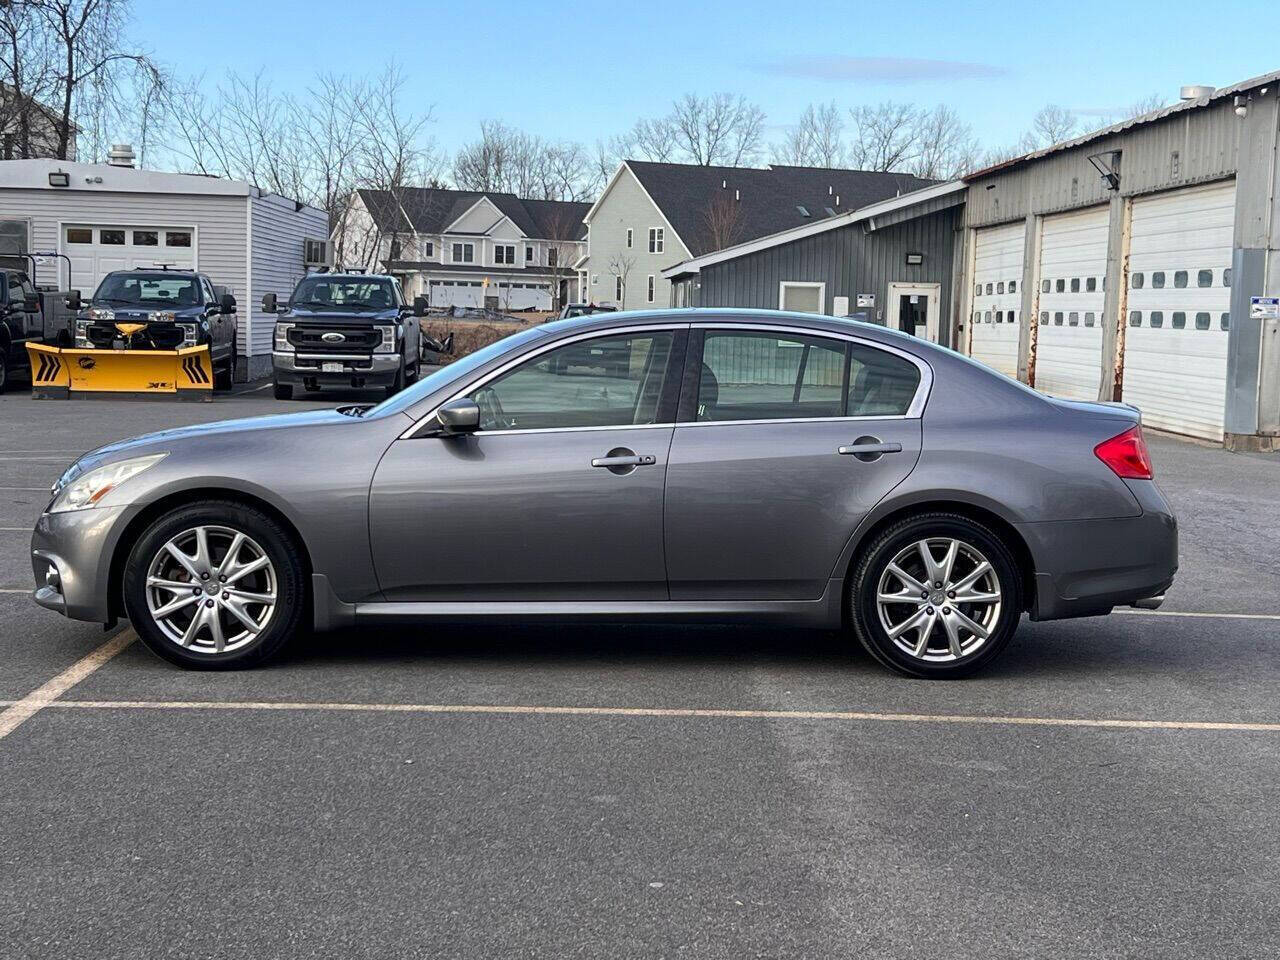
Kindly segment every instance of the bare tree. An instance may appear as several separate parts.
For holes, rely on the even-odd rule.
[[[706,166],[740,166],[752,164],[759,156],[765,114],[761,108],[748,102],[745,97],[722,93],[703,97],[690,93],[676,101],[670,120],[674,127],[676,143],[691,162]]]
[[[1046,147],[1069,139],[1077,134],[1081,127],[1079,117],[1068,109],[1051,103],[1040,109],[1033,118],[1031,128],[1024,136],[1022,143],[1028,152]]]
[[[607,268],[610,274],[620,281],[620,295],[618,305],[620,309],[626,309],[626,298],[629,274],[634,268],[636,262],[635,258],[624,254],[620,252],[614,255],[609,262]]]
[[[741,240],[743,228],[741,216],[741,206],[728,190],[720,190],[708,203],[702,213],[703,226],[710,249],[717,250],[733,245]]]
[[[675,128],[669,117],[638,120],[628,132],[612,139],[609,150],[618,157],[639,159],[657,162],[674,162],[680,159]]]
[[[841,112],[835,102],[815,106],[811,103],[805,110],[796,126],[790,130],[782,142],[773,146],[772,155],[775,163],[801,166],[835,168],[843,166],[846,161],[843,137],[845,124]]]
[[[857,169],[889,172],[903,169],[914,157],[918,108],[910,104],[887,101],[877,106],[861,106],[853,108],[850,112],[854,127],[850,158]]]
[[[913,126],[914,156],[909,165],[910,171],[917,176],[928,179],[951,179],[973,169],[979,152],[978,143],[969,126],[961,121],[954,110],[944,105],[939,105],[931,110],[918,112]]]
[[[581,200],[591,195],[599,183],[599,177],[588,154],[581,144],[570,141],[552,143],[514,128],[500,121],[488,120],[481,122],[481,135],[478,140],[463,146],[455,156],[452,165],[452,180],[459,189],[505,192],[532,199]]]
[[[56,115],[45,104],[54,97],[56,82],[54,51],[44,21],[32,3],[16,1],[0,4],[0,99],[0,135],[4,140],[3,159],[24,158],[51,153],[56,146]]]

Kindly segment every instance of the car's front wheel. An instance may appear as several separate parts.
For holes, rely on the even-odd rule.
[[[851,619],[858,638],[875,659],[899,672],[921,678],[942,679],[968,675],[985,666],[999,654],[1015,632],[1022,610],[1021,579],[1013,553],[994,530],[965,516],[942,512],[930,512],[895,523],[877,536],[856,564],[851,583]]]
[[[141,640],[156,654],[181,666],[198,669],[222,669],[248,666],[262,661],[279,651],[301,624],[306,595],[303,571],[292,538],[273,517],[248,505],[226,501],[211,501],[176,508],[157,519],[138,539],[128,556],[123,585],[126,611]]]

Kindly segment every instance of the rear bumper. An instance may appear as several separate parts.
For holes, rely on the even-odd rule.
[[[330,354],[314,355],[275,351],[272,356],[274,378],[278,383],[305,387],[313,384],[317,387],[385,386],[394,383],[401,363],[401,354],[344,355]],[[341,372],[323,372],[322,363],[340,363],[342,368]]]
[[[1153,481],[1125,481],[1143,509],[1141,516],[1100,520],[1027,523],[1017,525],[1034,558],[1036,595],[1030,614],[1033,621],[1102,615],[1116,607],[1141,603],[1150,608],[1152,599],[1163,595],[1173,582],[1178,566],[1177,521],[1163,496]]]

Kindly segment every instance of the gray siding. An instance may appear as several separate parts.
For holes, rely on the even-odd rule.
[[[71,189],[58,190],[6,189],[0,186],[0,219],[30,219],[32,224],[32,243],[36,250],[61,250],[61,223],[89,223],[127,226],[138,225],[194,226],[197,268],[210,275],[215,283],[225,286],[240,300],[246,294],[246,216],[245,197],[183,194],[157,194]],[[52,267],[41,267],[41,279],[52,275],[46,273]],[[60,283],[66,283],[65,267],[61,267]]]
[[[294,201],[273,194],[250,198],[252,223],[251,248],[252,271],[251,288],[238,304],[239,316],[249,321],[241,324],[238,347],[241,356],[270,356],[275,317],[261,312],[261,299],[264,294],[274,291],[283,303],[291,294],[294,286],[304,273],[303,244],[304,239],[325,240],[329,232],[326,213],[306,206],[299,207]]]
[[[787,243],[703,268],[694,285],[700,284],[693,305],[710,307],[727,306],[778,309],[780,283],[784,281],[821,281],[826,283],[825,312],[831,313],[835,296],[849,296],[852,309],[857,293],[875,293],[877,320],[884,321],[888,283],[941,283],[940,316],[949,317],[952,298],[953,247],[962,215],[960,208],[954,207],[870,231],[861,223]],[[924,263],[919,266],[906,266],[905,257],[908,252],[924,253]]]

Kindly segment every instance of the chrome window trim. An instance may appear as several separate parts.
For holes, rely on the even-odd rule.
[[[711,321],[692,322],[692,329],[725,331],[731,333],[744,330],[765,331],[784,337],[788,334],[795,334],[848,341],[873,349],[881,350],[898,356],[911,362],[920,371],[920,382],[906,413],[901,415],[859,416],[828,418],[802,418],[726,421],[692,421],[678,426],[744,423],[814,422],[824,420],[850,420],[921,419],[933,382],[933,372],[931,366],[923,359],[905,350],[854,334],[817,328],[770,325],[766,323],[718,323]]]
[[[688,330],[690,323],[667,322],[587,331],[577,335],[556,339],[548,344],[538,345],[468,384],[439,403],[396,439],[412,439],[421,428],[433,419],[441,406],[480,388],[509,370],[554,349],[582,340],[601,338],[653,331]],[[658,424],[625,424],[589,427],[534,428],[523,430],[476,431],[487,436],[536,433],[567,432],[572,431],[633,429],[651,427],[672,427],[672,423]]]

